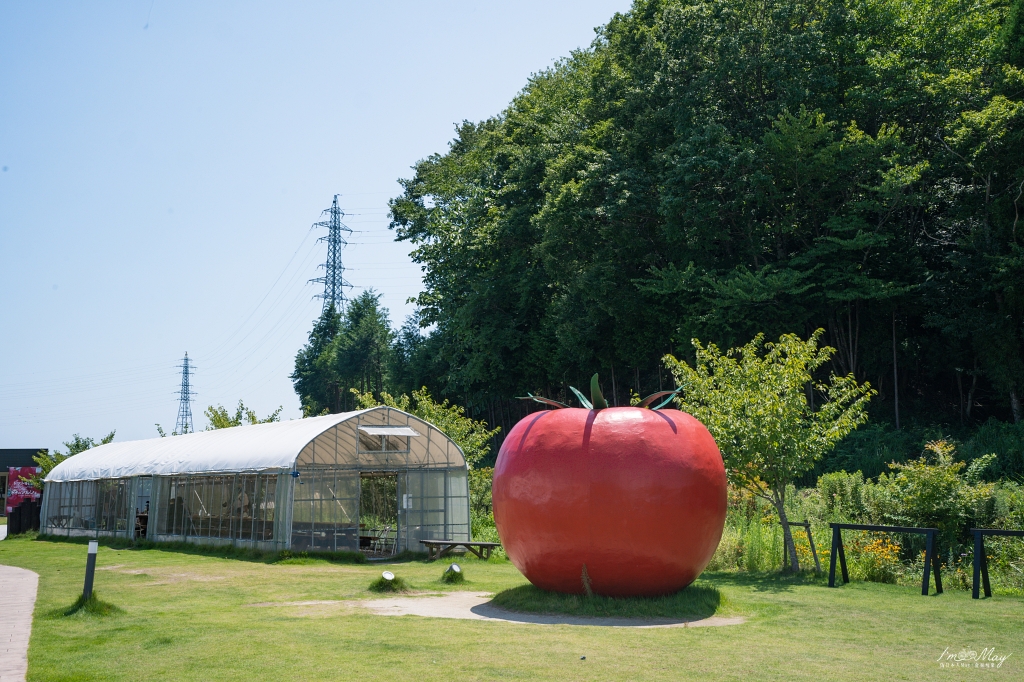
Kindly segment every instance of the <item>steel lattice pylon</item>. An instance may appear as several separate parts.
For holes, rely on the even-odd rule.
[[[328,246],[327,261],[318,267],[324,269],[324,276],[310,280],[311,283],[324,283],[324,293],[314,296],[323,300],[323,311],[333,305],[336,311],[344,312],[346,297],[343,289],[353,287],[343,277],[344,268],[342,260],[342,249],[347,243],[341,232],[351,233],[353,231],[340,221],[344,215],[338,204],[339,195],[335,194],[331,208],[322,211],[322,215],[328,214],[330,219],[312,224],[315,227],[326,227],[329,231],[328,235],[317,240],[326,242]]]
[[[192,398],[195,394],[191,391],[190,382],[191,375],[194,373],[194,365],[192,365],[186,351],[181,365],[176,366],[182,370],[181,389],[177,392],[180,397],[178,414],[174,432],[178,434],[182,434],[189,433],[194,431],[193,421],[191,407]]]

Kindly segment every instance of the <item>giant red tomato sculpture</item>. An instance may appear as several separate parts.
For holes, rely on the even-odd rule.
[[[636,407],[597,409],[565,408],[534,413],[516,424],[505,439],[496,462],[492,488],[494,516],[502,544],[514,565],[535,585],[545,590],[581,594],[589,590],[605,596],[650,596],[674,593],[694,581],[711,559],[721,538],[726,514],[727,483],[723,460],[710,432],[694,417],[676,410],[658,411]]]

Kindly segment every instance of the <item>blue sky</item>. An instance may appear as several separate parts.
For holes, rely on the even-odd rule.
[[[457,121],[484,119],[500,112],[534,73],[592,41],[595,28],[631,4],[625,0],[483,2],[295,3],[175,3],[146,1],[111,3],[0,2],[0,343],[0,447],[58,447],[74,433],[96,437],[116,428],[118,441],[156,436],[155,422],[172,428],[177,414],[178,362],[186,350],[197,366],[193,412],[200,429],[207,404],[234,405],[240,397],[262,415],[282,404],[285,418],[299,417],[298,401],[287,375],[319,309],[310,280],[325,254],[310,226],[338,192],[354,233],[344,255],[354,294],[371,287],[380,292],[396,327],[413,308],[405,301],[420,290],[420,271],[387,228],[387,203],[417,160],[446,149]]]

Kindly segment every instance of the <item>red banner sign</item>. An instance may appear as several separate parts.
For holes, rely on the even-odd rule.
[[[41,493],[23,478],[29,478],[42,471],[37,467],[8,467],[8,495],[6,501],[6,513],[10,514],[25,498],[35,500],[41,498]]]

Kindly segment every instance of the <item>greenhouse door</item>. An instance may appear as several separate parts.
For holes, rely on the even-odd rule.
[[[446,500],[445,495],[447,472],[443,470],[412,470],[402,476],[399,503],[400,510],[401,546],[415,552],[421,552],[425,549],[419,540],[442,539],[449,539],[449,529],[446,524]]]
[[[359,513],[360,549],[374,555],[392,555],[398,552],[399,525],[398,482],[398,475],[391,473],[366,472],[360,474],[360,502]]]
[[[398,508],[398,523],[397,546],[399,552],[407,550],[416,551],[420,551],[421,547],[417,545],[415,548],[409,540],[409,518],[412,507],[411,495],[409,493],[409,474],[406,472],[398,476],[397,496]]]

